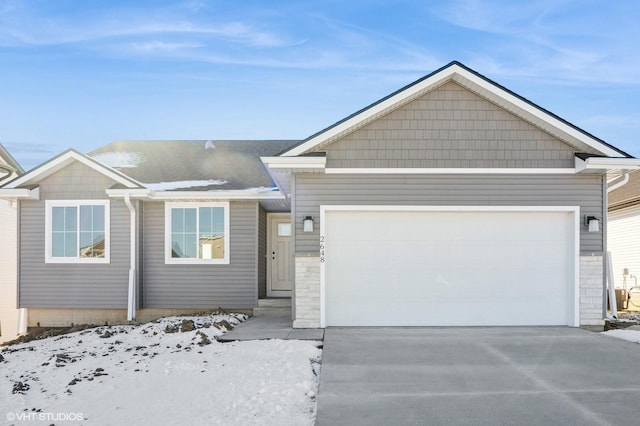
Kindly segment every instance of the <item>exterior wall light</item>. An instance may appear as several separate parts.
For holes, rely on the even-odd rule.
[[[314,228],[313,227],[313,220],[312,216],[305,216],[303,220],[303,232],[313,232]]]
[[[585,222],[588,227],[588,232],[599,232],[600,230],[599,223],[599,219],[594,216],[586,216],[585,218]]]

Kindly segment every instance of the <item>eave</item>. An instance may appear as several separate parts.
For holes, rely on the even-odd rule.
[[[11,201],[20,200],[40,200],[39,188],[38,186],[31,188],[0,188],[0,199],[11,200]]]
[[[594,156],[582,157],[575,155],[575,165],[576,173],[587,174],[606,174],[611,176],[615,176],[630,172],[631,171],[640,169],[640,159],[637,158],[605,157]]]

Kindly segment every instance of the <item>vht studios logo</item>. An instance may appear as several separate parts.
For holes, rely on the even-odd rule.
[[[81,421],[85,419],[82,413],[62,413],[40,412],[10,412],[6,414],[6,418],[9,422],[14,421]]]

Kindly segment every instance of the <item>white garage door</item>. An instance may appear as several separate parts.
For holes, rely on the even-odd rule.
[[[324,218],[325,261],[324,266],[324,322],[326,326],[468,326],[514,325],[574,325],[574,218],[571,212],[465,211],[461,212],[405,211],[342,211],[326,210]]]

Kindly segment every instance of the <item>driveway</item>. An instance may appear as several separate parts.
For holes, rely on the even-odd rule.
[[[327,328],[325,335],[318,404],[317,425],[616,425],[640,425],[640,345],[580,329],[556,327],[516,328]]]

